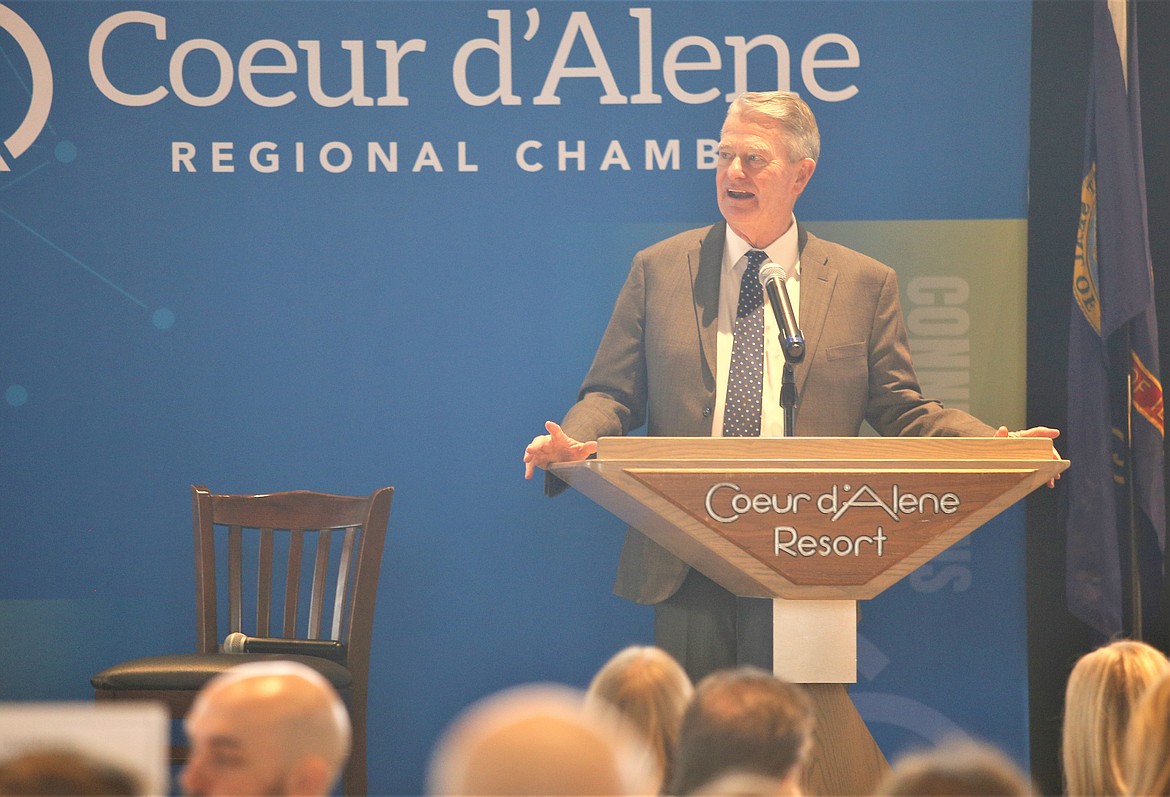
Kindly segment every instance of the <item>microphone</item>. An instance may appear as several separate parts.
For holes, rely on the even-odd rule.
[[[233,632],[225,637],[222,647],[223,653],[236,654],[250,653],[255,654],[288,654],[318,656],[341,662],[345,661],[346,649],[342,643],[332,640],[315,640],[251,637],[239,632]]]
[[[774,315],[780,328],[780,341],[787,362],[791,365],[799,364],[803,359],[805,352],[805,340],[797,324],[795,314],[785,284],[787,276],[785,269],[770,261],[760,268],[759,280],[768,298]]]

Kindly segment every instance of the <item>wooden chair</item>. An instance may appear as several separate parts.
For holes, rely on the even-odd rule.
[[[349,707],[353,731],[352,751],[342,779],[346,795],[363,795],[367,792],[366,741],[368,677],[374,607],[393,489],[385,486],[364,498],[301,491],[256,495],[217,495],[200,485],[192,486],[195,551],[197,652],[140,658],[112,666],[91,678],[97,700],[161,700],[176,719],[186,715],[198,691],[210,678],[239,663],[261,659],[293,659],[313,667],[335,686]],[[221,652],[221,641],[233,631],[256,637],[339,641],[344,646],[338,660],[308,655],[282,655]],[[172,748],[172,762],[186,761],[186,746]],[[310,594],[307,603],[299,599],[305,590]]]

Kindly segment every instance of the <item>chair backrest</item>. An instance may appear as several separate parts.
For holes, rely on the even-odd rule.
[[[197,601],[197,644],[199,653],[215,653],[227,633],[239,632],[258,637],[337,640],[346,646],[346,665],[367,668],[374,608],[393,488],[384,487],[363,498],[302,491],[255,495],[219,495],[197,484],[192,487]],[[308,603],[300,598],[308,590]]]

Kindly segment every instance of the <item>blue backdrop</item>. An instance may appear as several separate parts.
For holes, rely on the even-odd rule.
[[[788,87],[808,98],[822,126],[823,160],[797,214],[823,222],[1023,219],[1025,212],[1030,6],[1027,2],[452,3],[6,2],[35,36],[9,23],[0,34],[0,525],[5,536],[0,572],[0,699],[87,699],[91,673],[130,656],[190,649],[194,619],[189,484],[201,482],[222,493],[305,488],[360,495],[387,483],[397,487],[377,613],[372,667],[370,773],[373,793],[417,793],[431,744],[453,715],[472,700],[509,684],[540,679],[580,685],[621,645],[651,640],[652,613],[610,595],[622,524],[574,493],[551,502],[522,477],[522,446],[571,404],[634,251],[667,234],[715,220],[711,148],[733,91]],[[865,607],[858,703],[888,755],[956,731],[987,738],[1027,761],[1021,512],[1010,513]],[[51,111],[30,147],[13,134],[47,102],[36,41],[52,66]],[[928,253],[943,274],[949,265],[942,251]]]

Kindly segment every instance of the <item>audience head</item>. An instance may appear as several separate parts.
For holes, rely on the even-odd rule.
[[[731,770],[715,777],[691,793],[692,797],[799,797],[800,793],[799,784],[792,780],[736,770]]]
[[[1149,687],[1136,704],[1126,734],[1124,757],[1124,769],[1128,793],[1135,795],[1170,795],[1170,672],[1165,672]]]
[[[1127,791],[1123,771],[1123,747],[1126,728],[1134,706],[1143,692],[1168,666],[1167,658],[1158,650],[1144,643],[1124,640],[1104,646],[1081,657],[1071,673],[1066,690],[1062,753],[1066,790],[1067,794],[1121,795]]]
[[[656,757],[662,783],[668,783],[672,773],[672,765],[681,719],[693,692],[693,687],[685,671],[669,654],[659,648],[631,646],[624,649],[612,657],[593,678],[586,695],[586,702],[588,706],[603,705],[616,709],[642,734]]]
[[[120,768],[73,751],[63,750],[38,750],[23,753],[0,763],[0,795],[58,795],[74,797],[81,795],[140,795],[144,793],[143,787],[134,775]]]
[[[348,755],[351,733],[347,709],[333,688],[319,673],[300,663],[289,661],[266,661],[241,664],[210,681],[199,694],[184,723],[191,747],[189,761],[181,776],[184,792],[196,795],[324,795],[330,792]]]
[[[593,710],[586,708],[582,693],[565,687],[541,685],[513,688],[486,698],[466,710],[454,721],[437,744],[428,773],[427,793],[438,795],[603,795],[648,794],[655,792],[654,771],[648,746],[611,710]]]
[[[954,742],[945,744],[930,751],[907,755],[899,760],[879,786],[876,793],[880,797],[1029,797],[1035,793],[1032,785],[1019,767],[1000,751],[987,745],[973,742]]]
[[[811,702],[800,688],[755,668],[740,668],[713,673],[699,682],[691,703],[684,714],[675,757],[675,771],[668,792],[675,795],[686,795],[697,791],[714,779],[732,770],[774,778],[784,784],[783,791],[798,793],[802,767],[811,746],[814,718]]]

